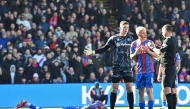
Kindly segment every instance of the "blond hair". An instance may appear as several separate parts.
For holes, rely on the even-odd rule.
[[[136,32],[137,36],[144,28],[146,31],[146,28],[142,26],[140,26],[136,28]]]
[[[121,21],[120,23],[120,27],[126,24],[127,25],[128,25],[130,24],[126,21]]]

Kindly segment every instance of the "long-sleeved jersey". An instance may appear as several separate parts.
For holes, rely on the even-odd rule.
[[[132,43],[133,39],[130,35],[128,35],[124,37],[117,34],[118,35],[112,36],[110,37],[105,45],[101,48],[97,50],[95,50],[95,53],[101,53],[105,52],[108,48],[112,47],[114,48],[113,50],[114,54],[113,59],[113,69],[112,67],[113,72],[123,71],[124,72],[130,72],[132,71],[130,55],[130,44]],[[129,74],[128,76],[130,76]]]

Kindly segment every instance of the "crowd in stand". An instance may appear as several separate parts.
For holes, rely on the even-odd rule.
[[[83,52],[84,48],[87,47],[94,50],[99,48],[104,45],[111,35],[118,34],[119,28],[114,28],[109,25],[109,19],[111,15],[115,17],[118,23],[122,20],[127,20],[130,24],[130,29],[129,33],[136,39],[137,39],[135,28],[139,26],[144,26],[147,30],[147,35],[148,39],[153,40],[158,48],[161,47],[163,39],[161,32],[161,27],[165,24],[171,24],[174,30],[173,34],[178,40],[179,51],[178,51],[181,57],[181,69],[178,74],[180,82],[190,82],[190,42],[189,38],[190,34],[190,1],[186,0],[177,0],[174,2],[171,0],[111,0],[106,1],[112,6],[110,10],[104,8],[104,3],[102,2],[96,3],[96,0],[1,0],[0,3],[0,84],[26,84],[30,83],[34,84],[47,83],[92,83],[97,81],[106,83],[111,82],[112,70],[111,71],[113,57],[112,48],[108,49],[104,54],[97,54],[90,56],[86,56]],[[157,62],[155,62],[155,70],[157,67]],[[134,68],[135,72],[135,65],[133,62]]]

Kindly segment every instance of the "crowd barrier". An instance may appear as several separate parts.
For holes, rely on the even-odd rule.
[[[43,107],[52,107],[73,106],[82,106],[86,104],[90,103],[90,90],[94,87],[93,83],[88,83],[84,84],[36,84],[32,84],[12,85],[0,85],[0,108],[5,108],[14,107],[17,103],[19,101],[22,99],[25,99],[34,104]],[[181,106],[190,106],[190,84],[179,84],[178,91],[179,98],[178,99],[178,105]],[[128,106],[128,103],[126,97],[127,97],[127,93],[125,90],[125,84],[120,84],[119,89],[117,96],[116,106]],[[153,93],[155,101],[155,106],[161,106],[162,102],[161,98],[162,96],[162,92],[161,85],[158,83],[154,83]],[[111,91],[111,83],[101,83],[100,86],[104,89],[105,93],[109,95]],[[134,102],[135,106],[139,106],[138,97],[138,90],[133,85],[134,95]],[[146,100],[146,105],[147,103],[147,94],[145,94]],[[108,97],[108,107],[109,105],[109,99]]]

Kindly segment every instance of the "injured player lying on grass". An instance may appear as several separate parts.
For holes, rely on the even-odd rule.
[[[103,103],[100,101],[96,101],[92,104],[89,104],[82,107],[69,106],[62,108],[65,109],[107,109],[107,107],[105,107]],[[43,108],[36,106],[30,103],[25,100],[21,100],[15,107],[14,109],[18,109],[24,107],[26,107],[32,109],[43,109]]]

